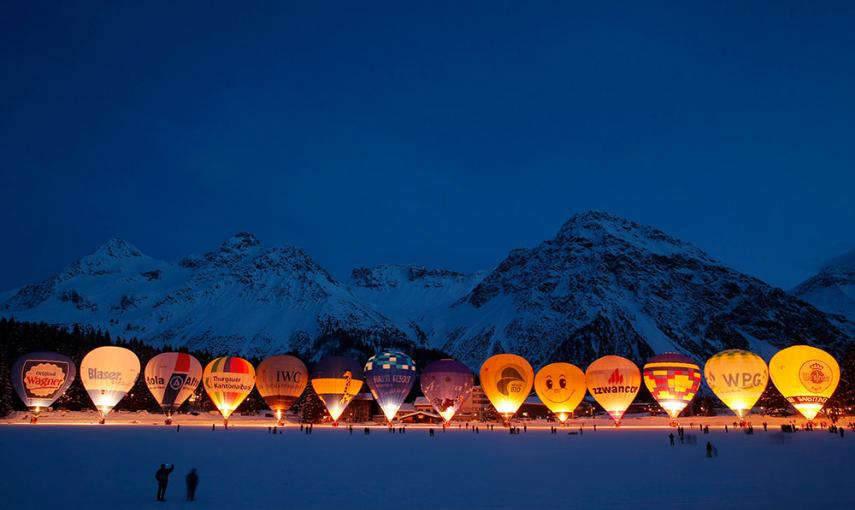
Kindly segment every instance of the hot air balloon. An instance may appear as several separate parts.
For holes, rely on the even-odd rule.
[[[622,417],[635,398],[640,388],[641,380],[641,374],[637,366],[631,361],[623,357],[612,355],[607,355],[596,360],[589,366],[586,372],[586,382],[588,389],[593,397],[606,411],[613,419],[616,425],[620,424]]]
[[[72,360],[66,356],[52,352],[33,352],[20,357],[13,364],[11,372],[11,381],[19,397],[34,415],[31,422],[35,423],[41,410],[50,407],[58,398],[64,394],[73,381],[76,375],[76,368]]]
[[[447,423],[449,422],[471,393],[474,383],[474,377],[470,369],[463,364],[453,359],[443,359],[431,363],[423,370],[420,379],[420,385],[423,393],[433,407]]]
[[[645,385],[653,397],[666,412],[673,421],[691,401],[697,393],[701,382],[701,376],[700,367],[689,358],[681,354],[675,353],[666,353],[652,357],[643,368],[643,376]]]
[[[106,416],[134,385],[140,373],[140,363],[138,357],[131,351],[122,347],[110,346],[102,346],[91,351],[81,360],[80,373],[82,383],[101,416],[101,423],[104,423]]]
[[[307,367],[300,359],[289,355],[275,355],[265,359],[257,368],[257,378],[256,382],[259,392],[266,402],[275,413],[279,424],[283,423],[283,415],[302,394],[308,384],[309,376]]]
[[[152,395],[161,407],[166,416],[165,423],[171,424],[173,414],[196,389],[201,381],[202,369],[200,362],[194,357],[187,353],[167,352],[155,356],[146,364],[144,375],[147,386]]]
[[[586,391],[585,375],[580,368],[568,363],[553,363],[545,366],[538,371],[534,380],[534,387],[538,396],[547,408],[554,413],[560,423],[564,423],[584,398]]]
[[[765,361],[757,355],[748,351],[736,349],[732,349],[717,353],[706,362],[704,369],[705,380],[713,393],[741,419],[745,418],[764,391],[768,382],[768,370]]]
[[[772,357],[769,364],[769,371],[774,384],[781,393],[807,420],[813,420],[834,392],[839,382],[840,376],[840,369],[836,360],[828,353],[820,349],[805,345],[798,345],[781,350]]]
[[[534,377],[534,372],[528,361],[518,355],[510,354],[497,354],[487,359],[480,368],[480,381],[484,392],[497,411],[507,424],[529,395],[531,390]]]
[[[413,360],[404,353],[393,351],[387,351],[376,354],[369,359],[364,369],[364,375],[368,386],[374,398],[378,403],[389,423],[393,420],[404,400],[411,390],[415,382],[416,369]]]
[[[225,356],[214,359],[205,367],[203,375],[203,386],[214,404],[223,416],[225,426],[228,426],[228,420],[231,415],[249,394],[253,389],[255,382],[255,371],[251,363],[241,357]]]
[[[330,356],[323,359],[316,364],[312,372],[311,381],[313,388],[326,407],[334,423],[337,424],[339,418],[353,399],[359,392],[363,384],[363,372],[359,363],[350,358],[338,356]]]

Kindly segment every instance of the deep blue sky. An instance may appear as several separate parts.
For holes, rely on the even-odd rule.
[[[234,231],[250,230],[266,243],[300,245],[339,277],[354,266],[388,262],[419,263],[467,271],[492,266],[514,247],[531,246],[552,235],[575,212],[599,208],[657,227],[696,244],[729,265],[787,288],[811,274],[822,260],[855,246],[855,5],[711,3],[706,6],[638,3],[492,2],[422,2],[404,7],[400,2],[274,2],[267,8],[244,9],[237,3],[195,5],[105,2],[4,4],[0,13],[0,172],[0,290],[46,277],[113,236],[124,237],[152,256],[169,259],[214,248]]]

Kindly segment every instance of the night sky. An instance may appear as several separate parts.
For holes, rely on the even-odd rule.
[[[214,248],[236,231],[252,231],[265,243],[299,245],[340,278],[360,264],[415,263],[468,271],[492,267],[513,248],[532,246],[553,235],[572,214],[597,208],[652,225],[693,243],[729,265],[788,289],[814,272],[823,261],[855,245],[855,3],[710,2],[702,7],[690,3],[616,2],[489,2],[341,2],[279,2],[249,10],[239,3],[129,2],[22,2],[0,6],[0,178],[0,290],[45,278],[115,235],[127,239],[149,255],[168,260]]]

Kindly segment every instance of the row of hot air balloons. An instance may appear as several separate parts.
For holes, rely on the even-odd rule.
[[[701,369],[689,357],[676,353],[666,353],[652,357],[641,370],[629,359],[611,355],[597,359],[584,371],[568,363],[552,363],[542,368],[535,374],[525,358],[511,354],[496,355],[485,361],[480,370],[482,387],[497,411],[507,420],[514,414],[529,395],[533,383],[537,395],[563,424],[584,398],[587,390],[612,418],[617,425],[638,393],[642,379],[650,393],[673,421],[698,393],[701,382]],[[770,374],[777,389],[807,420],[813,420],[834,392],[840,380],[840,366],[828,352],[806,345],[798,345],[780,350],[772,357],[768,366],[761,357],[748,351],[736,349],[726,350],[711,357],[705,365],[703,375],[712,392],[742,420],[749,413],[766,388]]]
[[[173,352],[158,354],[147,363],[144,373],[146,384],[170,423],[172,415],[201,383],[226,422],[255,386],[279,420],[301,395],[310,381],[335,423],[366,384],[388,420],[392,421],[417,379],[414,361],[404,353],[387,350],[371,357],[364,367],[350,357],[328,356],[316,364],[311,374],[303,362],[292,355],[275,355],[263,360],[256,370],[246,359],[230,356],[216,358],[204,368],[191,354]],[[643,383],[673,421],[692,400],[701,385],[701,368],[686,356],[670,352],[651,358],[641,370],[627,358],[611,355],[597,359],[584,371],[569,363],[550,363],[535,373],[525,358],[512,354],[496,354],[485,361],[480,368],[480,381],[484,392],[499,414],[509,421],[529,395],[533,386],[541,401],[564,423],[589,392],[618,425]],[[725,350],[707,360],[703,373],[709,387],[740,419],[746,417],[765,389],[770,375],[777,388],[805,418],[812,421],[836,389],[840,375],[839,366],[830,353],[801,344],[778,351],[768,365],[757,355],[745,350]],[[79,370],[82,383],[103,420],[133,386],[140,372],[140,361],[132,351],[115,345],[96,348],[84,357]],[[64,393],[75,378],[76,369],[71,359],[58,353],[38,352],[20,357],[12,367],[12,380],[19,397],[37,415],[41,409],[52,405]],[[447,424],[473,391],[475,377],[465,365],[451,358],[433,362],[423,369],[419,383],[426,398]]]

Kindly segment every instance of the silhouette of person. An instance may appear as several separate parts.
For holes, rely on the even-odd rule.
[[[673,446],[674,446],[675,442],[674,440],[675,438],[673,433],[670,433],[669,435],[670,445]]]
[[[167,487],[169,474],[174,470],[174,465],[170,465],[168,469],[166,464],[162,464],[156,473],[155,477],[158,484],[157,497],[156,499],[159,501],[165,501],[165,494]]]
[[[198,484],[199,478],[196,468],[192,468],[186,477],[187,493],[187,501],[195,501],[195,492]]]
[[[713,447],[710,441],[709,443],[709,440],[706,446],[706,456],[709,458],[711,458],[713,453]]]

